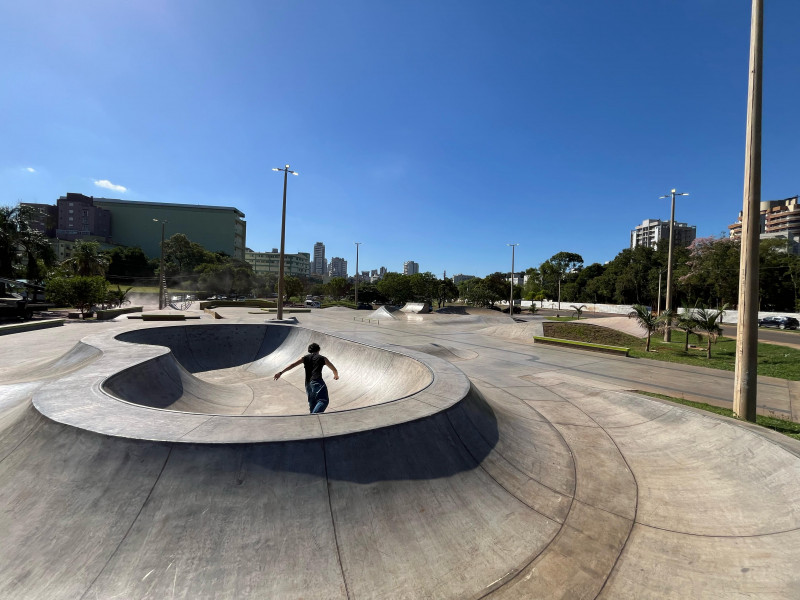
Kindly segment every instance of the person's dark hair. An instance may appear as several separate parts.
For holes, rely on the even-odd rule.
[[[315,353],[320,351],[320,346],[316,343],[311,343],[308,347],[308,352],[311,353]]]

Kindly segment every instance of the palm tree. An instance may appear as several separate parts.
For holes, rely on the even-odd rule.
[[[104,276],[110,262],[109,257],[100,251],[99,242],[78,240],[75,244],[72,258],[65,260],[63,264],[67,267],[75,274],[79,276]]]
[[[689,340],[689,336],[697,330],[698,326],[697,321],[694,315],[694,310],[697,308],[690,308],[684,305],[683,312],[678,314],[674,326],[685,333],[685,337],[684,352],[688,352]]]
[[[663,329],[672,317],[672,311],[662,311],[661,315],[657,316],[653,314],[649,308],[639,304],[632,305],[633,311],[627,315],[631,318],[635,318],[639,325],[647,331],[646,344],[646,352],[650,352],[650,343],[652,333]]]
[[[586,305],[582,305],[578,306],[574,305],[570,305],[574,310],[578,320],[580,320],[583,311],[586,307]]]
[[[722,329],[719,324],[719,320],[727,308],[727,304],[717,311],[703,307],[696,310],[695,319],[697,329],[704,332],[707,336],[707,358],[711,359],[711,343],[722,333]]]

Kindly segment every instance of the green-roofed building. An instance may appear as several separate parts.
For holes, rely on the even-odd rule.
[[[131,201],[94,197],[93,205],[111,212],[111,237],[116,244],[140,247],[149,258],[156,258],[160,255],[161,223],[166,220],[165,235],[167,239],[178,232],[186,235],[188,239],[201,245],[207,250],[213,252],[223,252],[232,257],[245,261],[246,229],[245,214],[233,207]]]

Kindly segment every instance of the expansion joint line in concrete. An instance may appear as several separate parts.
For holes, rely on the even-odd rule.
[[[448,423],[466,451],[473,459],[479,468],[493,481],[510,496],[531,510],[558,525],[559,529],[553,536],[550,543],[561,534],[565,526],[567,518],[575,501],[574,493],[570,499],[570,503],[564,522],[561,523],[537,510],[511,491],[494,477],[472,453],[454,425],[448,410],[447,415]],[[487,598],[516,579],[530,567],[546,550],[546,545],[542,550],[534,554],[528,561],[494,582],[486,588],[480,596],[476,596],[476,600]],[[558,430],[545,419],[556,434],[563,440],[572,460],[574,477],[577,483],[577,476],[574,457],[571,448]],[[529,479],[536,481],[528,476],[499,452],[496,453],[509,465]],[[492,447],[479,430],[476,428],[477,434],[488,446]],[[537,481],[540,485],[558,494],[564,495],[542,483]],[[532,407],[523,403],[525,407],[536,412]],[[470,417],[465,417],[472,423]]]
[[[170,444],[169,449],[159,472],[155,478],[151,487],[147,495],[136,514],[131,521],[128,527],[115,548],[91,582],[87,586],[79,600],[83,600],[108,566],[111,562],[129,535],[148,503],[156,487],[162,476],[171,456],[175,444]]]
[[[336,520],[333,511],[330,486],[330,481],[328,476],[327,453],[324,436],[320,441],[322,449],[324,471],[326,490],[328,501],[329,511],[337,554],[337,561],[339,565],[343,584],[344,584],[346,597],[349,600],[350,598],[349,588],[343,566],[341,553],[336,524]]]
[[[635,523],[641,527],[659,531],[684,536],[709,539],[755,539],[797,532],[800,531],[800,527],[791,528],[782,530],[763,533],[731,535],[722,535],[704,534],[679,531],[639,522]]]
[[[551,392],[560,397],[566,402],[582,413],[589,419],[594,422],[597,426],[609,439],[616,449],[625,464],[633,479],[636,496],[634,504],[634,511],[633,518],[625,540],[616,557],[613,564],[606,575],[596,597],[600,596],[626,549],[634,526],[637,522],[638,512],[638,490],[639,488],[635,473],[628,462],[624,454],[617,443],[604,427],[599,424],[592,416],[569,399],[551,388],[548,388]],[[578,483],[576,477],[576,494]]]

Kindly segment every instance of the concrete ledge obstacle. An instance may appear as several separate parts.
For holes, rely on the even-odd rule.
[[[127,319],[140,319],[144,321],[181,321],[193,319],[200,319],[200,316],[192,315],[186,315],[182,313],[153,314],[145,313],[140,315],[129,315]]]
[[[598,352],[621,355],[627,357],[630,349],[629,348],[603,345],[571,340],[534,336],[535,343],[573,348]]]
[[[65,319],[58,318],[60,319],[51,319],[5,324],[0,325],[0,335],[5,335],[55,327],[63,326],[65,322]]]
[[[111,309],[96,310],[96,316],[97,320],[109,320],[121,315],[131,313],[138,313],[142,312],[143,308],[142,306],[131,306],[129,307],[123,307]]]

